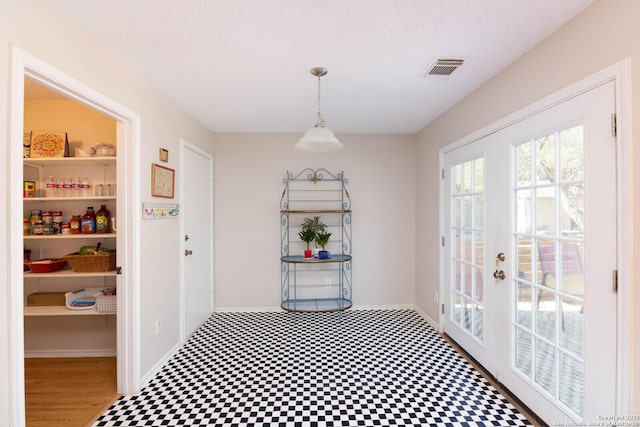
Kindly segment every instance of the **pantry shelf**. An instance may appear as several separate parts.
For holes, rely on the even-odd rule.
[[[85,310],[73,310],[69,309],[64,306],[24,306],[24,316],[28,317],[47,316],[106,316],[115,316],[117,312],[99,312],[95,309]]]

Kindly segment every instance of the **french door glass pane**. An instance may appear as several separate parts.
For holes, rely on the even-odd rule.
[[[528,141],[515,146],[515,168],[517,172],[516,181],[516,187],[524,187],[532,185],[532,164],[531,160],[532,154],[532,141]]]
[[[533,202],[535,207],[534,211],[536,220],[536,233],[539,235],[546,235],[550,236],[555,235],[556,227],[556,188],[547,186],[548,187],[539,187],[535,190],[536,198]]]
[[[515,367],[528,378],[532,378],[532,356],[533,352],[532,335],[530,332],[516,326],[515,331],[515,341],[517,344],[515,347]]]
[[[543,184],[555,181],[555,177],[556,163],[555,159],[556,155],[556,133],[535,139],[535,161],[534,163],[536,171],[536,184]]]
[[[559,400],[580,414],[583,409],[582,397],[584,392],[583,387],[583,361],[579,359],[575,358],[568,354],[560,353],[560,376],[564,380],[560,382],[559,396]]]
[[[516,308],[515,319],[516,323],[528,329],[532,328],[531,327],[533,302],[534,298],[532,286],[524,283],[519,283],[516,295]]]

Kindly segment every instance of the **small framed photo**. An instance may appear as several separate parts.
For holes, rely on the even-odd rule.
[[[167,167],[156,164],[152,164],[152,196],[155,197],[169,198],[174,199],[175,177],[175,170]]]
[[[169,152],[167,149],[161,148],[159,150],[159,160],[163,162],[168,162]]]

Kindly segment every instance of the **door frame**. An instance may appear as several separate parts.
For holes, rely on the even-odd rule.
[[[208,160],[210,176],[206,192],[209,196],[210,204],[209,208],[212,215],[211,231],[209,237],[210,250],[212,255],[210,275],[211,281],[211,297],[210,302],[211,312],[213,312],[215,300],[214,293],[214,273],[215,269],[214,262],[214,213],[214,157],[209,153],[205,151],[193,144],[181,138],[180,141],[180,186],[181,204],[184,208],[188,189],[185,186],[185,178],[184,151],[189,150],[202,156]],[[180,214],[181,257],[180,266],[181,276],[180,304],[181,308],[180,327],[182,341],[185,341],[188,337],[185,330],[186,324],[186,303],[185,262],[183,254],[185,250],[185,242],[183,237],[185,234],[185,216]]]
[[[12,49],[11,66],[11,84],[9,120],[9,142],[22,140],[24,117],[24,78],[28,77],[76,101],[95,109],[117,121],[117,138],[121,145],[118,150],[120,158],[117,165],[118,187],[131,189],[118,194],[119,217],[124,218],[119,224],[118,250],[125,267],[118,279],[121,290],[118,294],[117,349],[117,392],[130,395],[140,389],[140,348],[139,277],[139,218],[134,213],[134,207],[140,205],[140,182],[137,170],[140,147],[140,116],[109,98],[14,45]],[[24,346],[24,299],[22,288],[14,285],[22,281],[23,271],[21,250],[22,246],[21,220],[22,216],[22,196],[19,191],[9,191],[9,233],[8,240],[10,257],[7,267],[9,281],[8,292],[9,298],[4,301],[4,307],[9,316],[10,332],[8,354],[9,374],[8,372],[10,419],[10,425],[23,425],[25,417]],[[23,176],[22,150],[17,144],[9,144],[9,184],[7,188],[18,189]]]
[[[616,181],[617,193],[617,251],[618,269],[617,316],[616,320],[618,335],[616,348],[617,354],[617,368],[616,415],[628,414],[631,406],[630,380],[632,363],[630,344],[633,338],[631,334],[632,310],[631,287],[636,276],[632,261],[632,240],[627,230],[633,230],[633,202],[631,194],[633,180],[631,148],[632,148],[630,106],[630,86],[631,60],[626,58],[616,63],[507,116],[444,147],[439,150],[439,170],[443,172],[445,155],[454,150],[479,140],[540,112],[610,81],[615,82],[615,95],[617,131],[616,146],[617,177]],[[446,237],[445,222],[445,183],[441,174],[439,198],[439,226],[441,238]],[[439,258],[439,295],[445,296],[445,267],[447,251],[444,245],[440,245]],[[444,300],[441,296],[438,323],[441,332],[444,328]]]

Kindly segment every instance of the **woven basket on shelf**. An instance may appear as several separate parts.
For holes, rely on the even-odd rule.
[[[102,252],[94,254],[84,255],[79,255],[78,252],[66,255],[63,257],[75,272],[107,272],[115,269],[115,251],[111,251],[110,253],[106,253]]]

